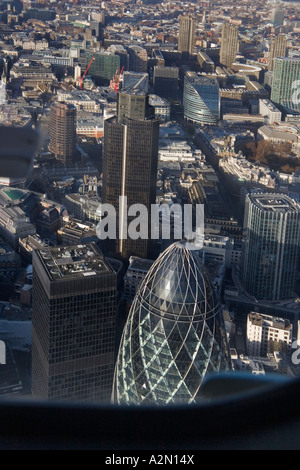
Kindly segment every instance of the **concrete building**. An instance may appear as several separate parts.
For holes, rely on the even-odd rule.
[[[153,263],[153,261],[148,259],[144,259],[137,257],[133,256],[129,258],[129,265],[125,274],[124,279],[124,296],[127,302],[131,304],[136,294],[140,284],[146,275]]]
[[[238,26],[227,22],[225,22],[222,29],[221,45],[220,54],[220,62],[222,66],[230,67],[235,62],[237,53],[238,53],[239,49]]]
[[[128,48],[129,64],[129,70],[131,71],[138,72],[142,73],[142,72],[146,73],[148,70],[148,55],[146,49],[140,46],[136,45],[133,45]]]
[[[211,58],[204,52],[198,52],[197,57],[198,62],[204,72],[209,73],[213,73],[215,70],[215,65]]]
[[[54,154],[56,159],[66,163],[70,163],[74,161],[76,154],[76,109],[74,105],[58,101],[52,103],[50,109],[50,144],[49,149]]]
[[[259,102],[259,114],[267,117],[268,121],[269,124],[273,124],[275,122],[279,123],[282,119],[282,113],[270,100],[264,99],[260,99]]]
[[[247,334],[246,338],[247,348],[247,352],[250,357],[263,357],[277,350],[284,350],[286,352],[290,350],[292,342],[293,332],[292,325],[289,320],[276,317],[255,312],[251,312],[247,317]]]
[[[271,39],[270,46],[270,54],[268,67],[269,71],[273,71],[274,69],[274,58],[281,57],[286,57],[287,55],[287,39],[286,35],[281,33]]]
[[[154,117],[160,120],[161,121],[169,121],[171,116],[171,107],[170,102],[166,99],[162,98],[158,95],[150,94],[149,97],[149,103],[150,107],[152,107],[154,111]]]
[[[186,15],[181,15],[179,18],[179,28],[178,45],[178,49],[182,54],[183,58],[188,59],[191,57],[194,51],[195,37],[195,29],[196,25],[195,20],[192,16]]]
[[[210,261],[216,262],[223,265],[227,268],[231,268],[234,264],[239,265],[241,257],[241,247],[236,245],[233,239],[227,236],[213,235],[206,234],[205,236],[203,248],[201,250],[202,257],[205,262]]]

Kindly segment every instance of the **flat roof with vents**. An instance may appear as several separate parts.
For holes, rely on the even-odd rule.
[[[39,249],[39,255],[43,263],[48,275],[51,280],[69,279],[76,278],[82,278],[104,274],[112,272],[112,269],[105,259],[95,243],[91,243],[82,245],[62,246]]]

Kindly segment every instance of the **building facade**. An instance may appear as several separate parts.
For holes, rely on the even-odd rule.
[[[278,58],[276,57],[282,58],[287,56],[287,39],[285,34],[278,34],[278,35],[272,38],[270,44],[270,53],[268,69],[271,71],[275,70],[274,69],[274,58]]]
[[[178,45],[178,49],[182,54],[183,58],[189,59],[192,55],[194,51],[195,39],[195,29],[196,25],[195,20],[192,16],[184,15],[179,16],[179,28]]]
[[[136,45],[133,45],[128,48],[129,66],[129,70],[132,71],[142,73],[146,73],[148,70],[148,55],[146,49],[140,46]]]
[[[251,193],[246,196],[245,207],[242,262],[242,279],[245,289],[258,300],[278,301],[284,299],[293,298],[295,294],[295,286],[298,264],[300,237],[300,207],[298,203],[284,194]]]
[[[189,121],[193,122],[196,124],[216,124],[220,117],[220,91],[217,79],[200,76],[193,72],[188,72],[184,79],[183,105],[184,111],[184,118]]]
[[[178,87],[179,69],[176,67],[169,67],[155,66],[154,69],[153,83],[154,87],[154,93],[164,98],[168,99],[177,100],[178,98]]]
[[[275,7],[271,12],[271,21],[274,27],[282,26],[283,25],[285,17],[285,10],[280,7]]]
[[[116,321],[116,298],[117,282],[116,275],[94,242],[72,246],[47,248],[33,252],[33,306],[32,329],[32,394],[34,398],[54,400],[106,401],[110,399],[113,379]]]
[[[283,350],[286,352],[291,349],[292,339],[292,325],[289,320],[276,317],[255,312],[251,312],[247,317],[247,352],[249,356],[256,357],[265,357],[269,354],[277,350]]]
[[[104,51],[100,51],[95,53],[91,52],[86,52],[86,60],[87,64],[94,58],[92,62],[88,71],[88,75],[92,77],[99,85],[109,85],[110,80],[112,80],[117,70],[120,70],[120,57],[116,54],[110,52]]]
[[[263,116],[266,116],[268,120],[268,124],[278,123],[281,122],[282,117],[282,113],[281,112],[270,100],[264,99],[260,99],[259,102],[259,114]]]
[[[271,100],[274,104],[281,105],[287,108],[298,110],[299,108],[298,91],[298,87],[295,87],[295,83],[300,80],[300,58],[278,58],[278,57],[273,60],[274,66],[271,94]]]
[[[117,231],[117,239],[110,241],[111,249],[125,258],[132,256],[138,256],[142,258],[151,258],[151,241],[150,236],[146,239],[140,238],[133,241],[129,236],[125,238],[126,227],[134,217],[129,217],[126,224],[126,208],[120,205],[120,197],[127,197],[127,208],[135,204],[143,204],[151,215],[151,205],[156,203],[156,187],[158,156],[159,132],[159,121],[155,119],[136,120],[125,117],[120,121],[115,117],[105,120],[104,127],[103,156],[103,172],[102,203],[111,205],[116,209]],[[147,232],[150,233],[150,219]]]

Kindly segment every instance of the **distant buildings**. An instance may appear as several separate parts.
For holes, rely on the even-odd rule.
[[[195,30],[196,24],[195,20],[192,16],[184,15],[179,16],[179,26],[178,47],[178,51],[181,52],[184,59],[189,59],[192,55],[194,51],[195,39]]]
[[[281,7],[277,7],[273,9],[271,13],[271,21],[274,27],[282,26],[285,18],[285,9],[284,11]]]
[[[244,240],[242,260],[242,279],[245,289],[258,300],[276,301],[295,297],[295,285],[297,272],[300,241],[300,206],[294,200],[283,194],[261,193],[251,193],[246,196],[244,224]]]
[[[300,80],[300,58],[280,58],[276,57],[278,58],[274,58],[274,73],[272,82],[271,97],[271,101],[278,105],[281,105],[289,109],[299,109],[298,97],[297,90],[297,86],[295,89],[295,82]],[[294,94],[296,94],[298,98],[294,99]]]
[[[238,53],[239,49],[238,26],[227,22],[224,22],[222,30],[221,44],[220,55],[220,62],[222,66],[230,67],[235,62],[237,53]]]
[[[50,144],[49,149],[54,154],[56,159],[66,163],[70,163],[74,161],[76,150],[76,108],[71,104],[60,102],[52,102],[50,109]]]
[[[183,102],[184,114],[184,118],[196,124],[216,124],[220,117],[220,91],[218,82],[216,78],[212,78],[200,76],[193,72],[189,72],[185,75],[184,82]]]
[[[33,255],[33,305],[32,328],[32,394],[34,398],[57,400],[110,401],[113,378],[116,319],[116,275],[94,243],[73,246],[48,248],[35,251]]]
[[[114,384],[114,401],[119,404],[155,404],[159,405],[196,403],[201,395],[201,385],[208,371],[216,373],[232,369],[225,328],[217,296],[205,269],[195,251],[187,249],[184,242],[176,242],[165,250],[153,264],[142,282],[134,299],[122,337],[116,366]]]
[[[42,63],[33,60],[21,59],[13,65],[10,71],[11,82],[15,87],[19,86],[22,81],[22,87],[36,89],[39,85],[44,84],[48,85],[54,82],[56,76],[53,74],[51,64],[46,62]]]

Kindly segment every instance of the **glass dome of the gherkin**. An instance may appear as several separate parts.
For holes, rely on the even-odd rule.
[[[156,261],[155,265],[149,272],[145,281],[141,287],[139,294],[152,306],[153,313],[164,316],[174,320],[176,316],[182,321],[190,321],[199,317],[210,315],[210,310],[213,315],[215,305],[217,302],[215,292],[205,269],[199,257],[194,250],[187,250],[184,242],[176,242],[171,248],[165,251],[163,255]]]
[[[179,403],[192,403],[197,401],[202,382],[206,374],[229,370],[231,366],[229,350],[218,299],[205,268],[196,252],[188,249],[184,242],[176,242],[163,252],[153,264],[139,288],[132,305],[121,341],[116,366],[114,385],[114,402],[131,404],[154,403],[158,404]]]

